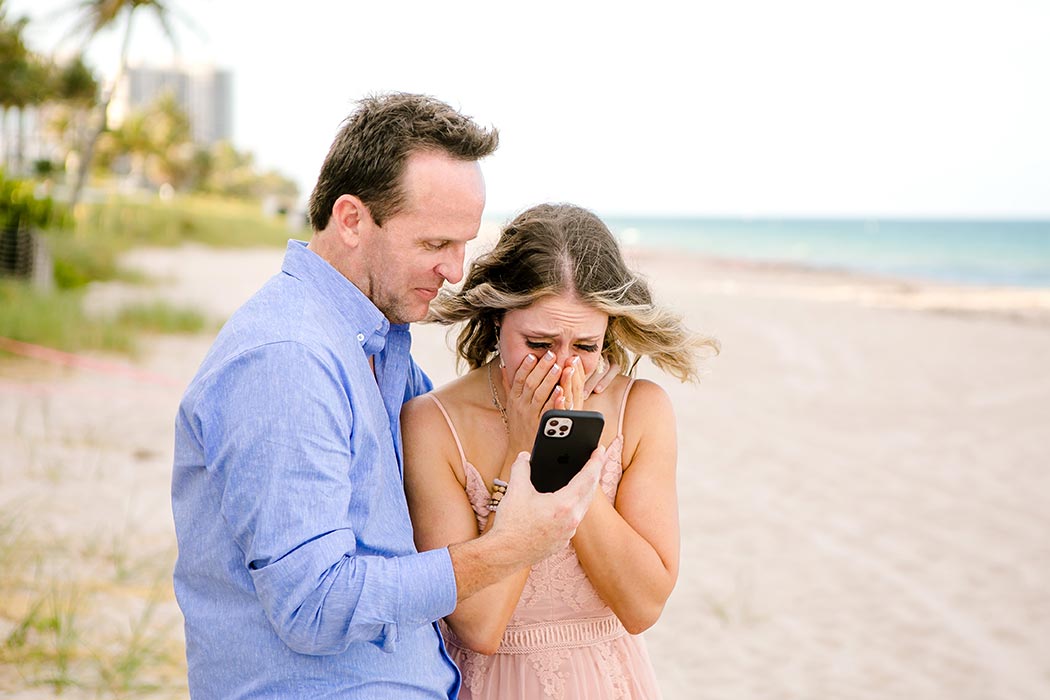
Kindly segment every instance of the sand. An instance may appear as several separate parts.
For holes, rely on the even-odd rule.
[[[1050,695],[1050,375],[1043,366],[1050,354],[1050,293],[1043,291],[959,289],[631,250],[631,262],[651,279],[658,299],[680,311],[692,327],[716,335],[723,347],[699,386],[683,385],[645,365],[640,372],[669,389],[678,415],[682,560],[680,580],[660,621],[646,635],[665,698],[779,698],[1040,699]],[[174,414],[180,394],[211,342],[203,336],[150,338],[138,361],[103,358],[150,373],[137,379],[116,370],[73,369],[33,360],[0,360],[0,596],[0,693],[19,698],[52,697],[57,663],[25,661],[10,644],[33,601],[49,597],[51,608],[76,612],[66,674],[75,681],[61,697],[108,697],[136,690],[148,697],[185,697],[180,619],[169,588],[175,548],[168,496]],[[157,296],[194,304],[221,320],[279,268],[282,250],[222,251],[190,247],[175,251],[137,250],[125,262],[162,280],[146,290],[110,285],[93,290],[88,303],[104,309],[130,297]],[[415,332],[415,356],[439,383],[456,375],[443,328],[421,327]],[[29,638],[61,651],[61,633],[44,629]],[[117,662],[141,646],[143,663],[129,674]],[[150,645],[134,645],[136,627],[149,633]]]

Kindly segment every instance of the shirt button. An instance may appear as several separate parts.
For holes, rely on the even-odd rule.
[[[364,334],[360,333],[356,335],[358,342],[364,342],[365,338]]]

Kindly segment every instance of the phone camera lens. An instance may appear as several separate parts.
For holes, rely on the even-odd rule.
[[[552,428],[549,428],[545,433],[549,436],[555,436],[558,432]]]

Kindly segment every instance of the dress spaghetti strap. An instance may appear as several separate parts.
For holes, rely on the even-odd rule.
[[[628,384],[624,391],[619,412],[618,425],[618,434],[623,434],[623,423],[627,401],[631,389],[636,379],[632,377],[629,380]]]
[[[465,471],[466,470],[467,462],[461,441],[450,417],[445,408],[438,398],[432,392],[424,395],[433,400],[443,415],[453,437]]]

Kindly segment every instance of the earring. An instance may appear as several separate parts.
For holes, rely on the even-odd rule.
[[[499,340],[498,336],[501,330],[501,326],[497,323],[495,326],[495,333],[497,337],[494,351],[497,359],[499,368],[501,369],[505,368],[505,364],[500,351]]]

